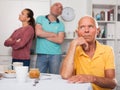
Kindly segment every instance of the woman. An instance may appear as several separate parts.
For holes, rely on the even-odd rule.
[[[24,67],[25,66],[29,66],[30,62],[30,49],[32,45],[32,43],[34,36],[34,31],[35,21],[33,15],[34,17],[34,14],[32,10],[27,8],[23,10],[19,16],[19,19],[22,23],[22,27],[19,28],[15,30],[11,36],[4,42],[4,45],[8,47],[12,47],[12,62],[23,62]]]

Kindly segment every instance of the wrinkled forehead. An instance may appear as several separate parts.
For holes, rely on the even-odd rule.
[[[78,26],[85,25],[92,25],[96,26],[95,20],[91,17],[85,16],[87,17],[83,17],[79,20],[78,25]]]
[[[51,6],[54,7],[52,6],[57,6],[63,8],[62,4],[58,2],[59,3],[55,3]]]

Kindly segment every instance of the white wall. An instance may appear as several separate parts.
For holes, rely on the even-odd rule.
[[[72,7],[74,9],[76,16],[74,20],[69,22],[67,22],[63,21],[65,25],[65,29],[66,33],[68,31],[75,31],[75,30],[77,27],[77,23],[81,16],[83,16],[87,14],[88,14],[88,9],[86,8],[90,5],[91,7],[90,2],[88,6],[88,1],[86,0],[51,0],[51,4],[52,4],[56,2],[61,2],[63,5],[63,7]],[[62,21],[61,17],[60,18]],[[90,1],[92,0],[88,0]],[[90,12],[90,9],[89,10]]]
[[[12,34],[15,29],[21,26],[21,22],[18,19],[18,17],[21,11],[25,8],[30,8],[34,11],[35,17],[35,18],[39,15],[45,15],[49,13],[50,5],[56,2],[61,2],[63,5],[63,7],[72,7],[75,11],[76,16],[74,20],[69,22],[67,22],[63,21],[61,17],[59,17],[61,21],[62,20],[65,25],[65,31],[67,32],[71,31],[74,32],[77,27],[78,19],[79,21],[80,17],[89,13],[91,9],[88,10],[87,8],[91,6],[90,2],[92,1],[90,0],[89,1],[89,2],[86,0],[80,1],[82,0],[1,0],[0,3],[0,12],[1,10],[0,19],[0,33],[1,31],[0,35],[1,39],[0,37],[0,61],[3,60],[10,60],[11,62],[11,48],[9,47],[5,47],[4,45],[4,41]],[[62,52],[66,51],[69,44],[69,41],[71,40],[67,40],[62,46],[64,51]],[[32,57],[32,59],[36,59],[36,57]]]
[[[7,1],[3,0],[5,1],[1,1],[0,6],[0,10],[2,13],[0,15],[0,21],[1,19],[0,26],[1,24],[0,31],[3,33],[0,33],[1,34],[0,37],[1,35],[0,55],[10,55],[11,49],[9,49],[5,47],[4,46],[3,44],[5,39],[7,39],[15,29],[21,26],[21,22],[18,19],[18,17],[21,12],[24,8],[31,8],[34,12],[35,16],[34,16],[36,19],[36,16],[41,15],[47,14],[49,11],[50,4],[49,0],[45,0],[44,2],[39,0],[36,0],[34,3],[34,0],[23,0],[25,1],[17,0],[5,0]]]
[[[6,47],[4,46],[4,42],[13,32],[13,31],[21,26],[21,22],[18,19],[19,15],[24,8],[29,8],[33,10],[34,11],[34,15],[35,19],[38,15],[45,15],[49,13],[50,4],[50,0],[1,0],[0,3],[0,13],[1,11],[0,16],[0,33],[1,31],[0,36],[0,60],[11,60],[11,49],[10,47]]]
[[[81,16],[86,15],[87,13],[87,0],[82,1],[74,0],[51,0],[51,3],[50,0],[23,0],[25,1],[17,0],[1,0],[0,3],[0,10],[2,13],[0,15],[0,21],[1,19],[0,23],[1,27],[0,25],[0,31],[3,33],[0,33],[1,38],[0,41],[0,56],[1,56],[0,58],[5,55],[11,55],[11,48],[7,47],[4,46],[4,42],[12,33],[15,29],[21,26],[21,22],[18,19],[18,17],[21,11],[25,8],[30,8],[34,11],[35,17],[36,19],[36,16],[41,15],[48,14],[48,12],[49,14],[50,4],[53,4],[55,2],[60,2],[62,3],[64,7],[72,7],[75,11],[76,16],[74,20],[70,22],[66,22],[61,19],[61,17],[58,17],[64,22],[65,26],[65,30],[66,32],[71,31],[75,31],[75,30],[77,27],[77,23]]]
[[[81,16],[86,15],[88,12],[88,8],[87,10],[88,4],[87,0],[79,1],[81,0],[50,0],[52,1],[48,0],[23,0],[25,1],[17,0],[1,0],[0,3],[0,12],[1,10],[0,18],[1,22],[0,20],[0,33],[1,31],[0,36],[1,36],[0,43],[0,59],[2,59],[7,56],[10,57],[11,53],[11,48],[7,47],[4,46],[4,42],[12,33],[15,29],[21,26],[21,22],[18,19],[18,17],[21,11],[25,8],[30,8],[34,11],[35,17],[36,19],[36,16],[40,15],[44,15],[49,13],[50,5],[51,4],[55,3],[56,2],[60,2],[62,3],[64,7],[68,7],[68,6],[73,8],[75,11],[76,16],[74,20],[70,22],[66,22],[61,19],[61,17],[59,17],[64,23],[65,24],[65,28],[66,32],[71,31],[75,31],[75,30],[77,27],[77,23]],[[89,5],[90,7],[90,4]]]

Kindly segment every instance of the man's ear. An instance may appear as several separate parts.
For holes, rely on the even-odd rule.
[[[101,27],[97,28],[97,35],[98,37],[101,31],[100,28]]]
[[[76,29],[75,32],[77,35],[78,37],[78,29]]]
[[[78,33],[78,30],[76,28],[75,32]]]

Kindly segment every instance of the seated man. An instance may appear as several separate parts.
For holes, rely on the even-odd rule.
[[[78,28],[76,31],[78,35],[78,38],[74,39],[70,44],[70,46],[67,54],[64,60],[63,60],[60,73],[63,79],[67,79],[69,83],[92,83],[93,89],[94,90],[110,90],[114,88],[115,88],[116,84],[115,77],[115,71],[114,56],[112,48],[110,46],[101,44],[96,40],[97,33],[99,33],[98,26],[98,25],[95,19],[90,16],[83,16],[78,23]]]

